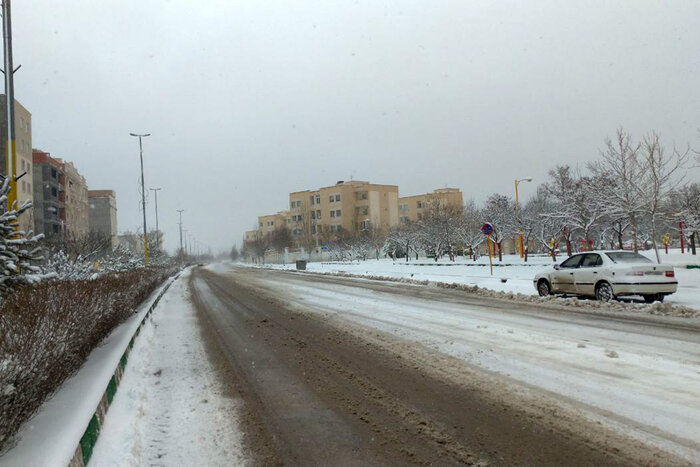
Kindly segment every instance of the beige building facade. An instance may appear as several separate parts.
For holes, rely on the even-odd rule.
[[[15,99],[14,106],[16,157],[16,175],[19,176],[26,172],[17,182],[17,197],[19,205],[28,200],[33,200],[32,131],[32,114]],[[7,119],[6,96],[0,94],[0,156],[2,160],[1,168],[3,175],[5,172],[5,148],[7,137],[5,132]],[[19,217],[19,226],[22,231],[34,230],[34,214],[32,208]]]
[[[290,193],[289,198],[288,225],[296,242],[303,244],[308,248],[327,235],[333,235],[345,231],[353,233],[375,229],[386,230],[398,224],[398,186],[373,184],[365,181],[339,181],[335,185],[324,187],[314,191],[309,190]]]
[[[441,188],[429,193],[398,198],[398,214],[401,222],[414,222],[422,220],[431,207],[438,203],[443,206],[449,206],[461,211],[463,204],[463,196],[460,190],[456,188]]]
[[[88,188],[86,180],[77,170],[72,162],[68,161],[62,162],[63,166],[65,197],[65,234],[73,238],[79,238],[89,234],[90,228],[88,202]]]

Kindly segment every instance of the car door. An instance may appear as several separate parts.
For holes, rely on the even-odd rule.
[[[589,253],[584,254],[578,268],[574,271],[575,293],[583,295],[594,296],[595,294],[595,284],[597,281],[600,274],[603,263],[603,261],[600,255],[596,253]]]
[[[580,263],[584,255],[579,254],[571,257],[559,265],[559,267],[552,275],[552,288],[555,293],[575,293],[575,281],[574,274]]]

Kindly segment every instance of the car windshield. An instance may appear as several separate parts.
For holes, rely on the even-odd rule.
[[[638,253],[632,252],[610,252],[606,254],[612,261],[619,264],[638,263],[651,263],[652,261],[646,257]]]

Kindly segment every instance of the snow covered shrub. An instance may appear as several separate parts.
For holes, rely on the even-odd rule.
[[[18,288],[0,304],[0,449],[6,446],[22,423],[30,417],[48,396],[58,389],[65,379],[78,370],[92,350],[118,325],[134,313],[138,306],[176,269],[170,268],[140,268],[135,270],[119,273],[108,273],[92,280],[52,281]]]

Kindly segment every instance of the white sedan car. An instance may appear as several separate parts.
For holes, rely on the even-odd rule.
[[[593,251],[573,255],[560,264],[556,265],[550,270],[543,271],[535,277],[534,284],[540,296],[546,296],[552,294],[568,294],[594,297],[603,301],[608,301],[618,296],[641,295],[647,303],[663,300],[665,296],[676,292],[678,283],[672,266],[656,264],[641,254],[629,251]]]

